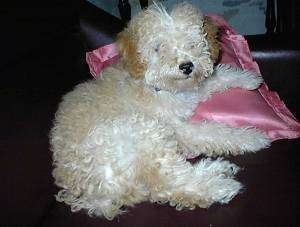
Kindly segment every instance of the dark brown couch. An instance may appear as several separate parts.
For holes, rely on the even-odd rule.
[[[214,205],[210,208],[179,212],[167,205],[144,203],[129,209],[129,213],[123,215],[112,221],[88,217],[85,212],[71,213],[69,207],[55,201],[54,195],[57,190],[53,183],[51,172],[52,167],[48,141],[48,133],[61,96],[79,82],[91,78],[84,60],[84,51],[112,42],[117,32],[123,28],[123,23],[87,3],[81,2],[79,8],[77,2],[56,0],[51,5],[30,7],[31,11],[19,9],[15,11],[18,20],[11,9],[0,19],[7,24],[1,33],[3,49],[0,54],[4,57],[0,65],[0,73],[1,77],[0,92],[1,109],[0,114],[0,145],[1,213],[0,226],[60,226],[64,227],[112,226],[134,227],[139,226],[205,226],[210,227],[298,226],[298,217],[300,213],[299,179],[300,163],[300,139],[275,141],[270,148],[252,154],[229,158],[234,162],[245,169],[237,176],[247,189],[227,205]],[[278,92],[293,113],[300,118],[300,56],[299,43],[294,35],[282,35],[280,36],[255,36],[247,37],[253,55],[259,64],[263,75],[270,87]]]

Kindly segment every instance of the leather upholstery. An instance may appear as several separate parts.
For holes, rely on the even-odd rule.
[[[299,95],[300,77],[300,44],[295,35],[289,34],[291,35],[273,35],[269,36],[265,35],[250,36],[246,36],[253,57],[257,62],[260,67],[262,74],[270,89],[278,92],[280,96],[285,102],[291,111],[299,118],[300,116],[299,107],[300,99]]]
[[[80,1],[80,26],[81,32],[83,37],[86,42],[86,46],[88,51],[95,49],[101,46],[109,44],[115,41],[116,35],[124,28],[125,24],[121,20],[117,18],[112,16],[106,12],[89,3],[85,1]]]

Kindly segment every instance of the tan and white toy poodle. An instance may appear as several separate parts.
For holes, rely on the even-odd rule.
[[[221,158],[210,158],[227,154],[236,155],[259,150],[268,146],[271,142],[264,133],[250,126],[237,128],[212,122],[189,123],[188,119],[192,116],[198,103],[207,100],[212,93],[235,87],[252,90],[258,88],[263,79],[254,73],[222,64],[213,66],[219,54],[219,45],[216,38],[218,29],[216,25],[203,15],[201,11],[186,3],[175,6],[171,12],[156,4],[138,14],[118,36],[117,42],[122,57],[121,61],[103,71],[101,79],[92,80],[78,85],[75,89],[64,96],[56,115],[50,135],[51,148],[53,152],[54,166],[53,175],[56,183],[61,189],[56,196],[57,200],[70,205],[73,212],[85,208],[89,215],[101,216],[110,219],[123,212],[126,207],[145,201],[167,203],[179,210],[183,208],[193,209],[197,207],[207,208],[214,203],[227,203],[241,190],[242,184],[233,178],[239,169],[236,165]],[[201,154],[208,156],[193,165],[186,160],[186,156],[196,156]]]

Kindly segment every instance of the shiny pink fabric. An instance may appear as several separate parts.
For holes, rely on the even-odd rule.
[[[290,139],[300,137],[300,124],[280,99],[277,93],[269,91],[268,86],[264,83],[258,90],[250,91],[238,88],[230,89],[224,92],[213,94],[209,100],[199,104],[194,114],[190,120],[191,122],[206,121],[213,121],[233,126],[253,126],[266,132],[272,141],[280,139]],[[238,35],[228,24],[222,17],[212,14],[208,14],[212,19],[220,25],[220,33],[222,53],[220,62],[229,64],[249,70],[253,70],[260,75],[260,71],[258,65],[252,58],[247,42],[242,35]],[[102,69],[114,62],[118,59],[118,55],[115,44],[110,44],[88,53],[86,59],[90,69],[91,73],[94,77],[98,77]]]
[[[250,91],[236,88],[234,89],[230,89],[224,92],[215,94],[207,101],[199,104],[195,113],[192,117],[190,121],[214,121],[234,126],[254,126],[266,132],[272,141],[280,139],[290,138],[296,138],[300,137],[300,124],[283,103],[276,92],[269,91],[268,86],[264,83],[258,90]],[[260,75],[260,71],[258,65],[252,58],[247,42],[242,35],[238,35],[228,24],[224,19],[216,15],[210,14],[209,16],[220,25],[220,32],[222,53],[220,63],[227,63],[245,69],[254,71]]]
[[[107,67],[113,63],[116,62],[119,57],[119,54],[116,46],[114,42],[111,44],[107,45],[86,53],[86,61],[88,64],[92,76],[96,78],[101,76],[101,72],[103,68]]]

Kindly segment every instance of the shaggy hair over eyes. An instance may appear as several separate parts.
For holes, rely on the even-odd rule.
[[[117,43],[123,60],[124,66],[131,76],[135,78],[140,78],[144,76],[147,67],[146,63],[142,61],[138,52],[137,47],[137,42],[138,38],[136,29],[139,29],[138,26],[131,26],[124,29],[124,31],[120,32],[117,37]],[[207,33],[206,38],[209,46],[209,50],[211,54],[211,58],[214,63],[217,63],[220,53],[221,47],[220,49],[219,36],[219,30],[218,25],[214,22],[208,17],[205,17],[203,23],[204,31]],[[143,13],[147,14],[146,12]]]

